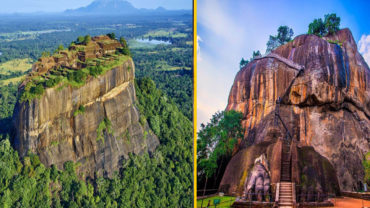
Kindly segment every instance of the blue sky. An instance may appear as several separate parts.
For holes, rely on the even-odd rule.
[[[5,13],[21,13],[40,12],[38,11],[47,12],[59,12],[63,11],[67,9],[73,9],[89,5],[94,0],[0,0],[1,5],[0,10],[0,14]],[[160,6],[164,7],[168,9],[192,9],[192,0],[126,0],[132,3],[135,7],[140,8],[156,8]]]
[[[239,69],[239,63],[242,57],[249,59],[254,50],[260,50],[263,54],[266,49],[266,45],[269,35],[275,35],[277,28],[281,25],[286,25],[294,29],[294,36],[307,32],[309,23],[314,19],[319,17],[324,18],[324,14],[335,13],[341,17],[341,28],[347,27],[351,30],[358,45],[359,50],[363,55],[366,61],[370,64],[370,16],[368,13],[370,6],[370,1],[329,0],[321,1],[317,0],[303,1],[273,0],[254,1],[242,0],[198,0],[197,3],[198,54],[197,73],[197,105],[198,119],[197,124],[208,122],[212,114],[219,110],[224,110],[227,104],[228,96],[230,90],[235,76]]]

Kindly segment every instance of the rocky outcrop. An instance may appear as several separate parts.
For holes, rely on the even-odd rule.
[[[338,185],[343,192],[358,189],[359,182],[363,182],[364,170],[362,163],[364,156],[369,150],[370,136],[369,132],[370,124],[369,120],[370,106],[370,73],[369,68],[362,56],[358,53],[356,44],[349,29],[343,29],[333,35],[322,38],[314,35],[300,35],[290,42],[277,48],[273,53],[296,64],[305,67],[301,73],[293,65],[274,57],[259,58],[251,62],[238,72],[230,93],[227,110],[233,109],[242,112],[244,116],[242,124],[245,129],[245,137],[239,146],[239,150],[231,160],[226,170],[220,186],[228,186],[231,190],[240,191],[240,183],[245,179],[237,174],[248,170],[250,164],[242,161],[253,159],[265,151],[271,151],[272,147],[279,144],[278,136],[285,138],[286,130],[281,122],[276,122],[275,112],[277,98],[281,98],[279,114],[296,143],[291,147],[295,152],[295,161],[292,153],[292,180],[297,183],[303,183],[301,178],[309,180],[308,184],[314,184],[327,192],[336,192]],[[280,175],[280,168],[270,167],[272,183],[278,182],[278,178],[273,175]],[[272,156],[280,155],[281,149],[275,154],[267,153],[267,160],[272,161],[277,159]],[[245,153],[258,148],[257,155]],[[309,157],[306,153],[308,147],[312,148]],[[317,161],[314,166],[306,166],[313,161]],[[234,175],[236,179],[230,180]]]
[[[63,86],[63,83],[51,88],[47,88],[41,97],[30,101],[18,102],[15,108],[13,118],[15,129],[15,137],[13,142],[20,155],[24,156],[29,152],[38,154],[42,163],[48,166],[54,164],[61,168],[66,161],[73,161],[79,163],[78,172],[85,176],[93,177],[95,172],[101,175],[109,176],[120,167],[123,161],[128,158],[128,153],[139,154],[154,151],[159,141],[149,128],[145,120],[140,119],[140,115],[135,105],[136,100],[134,84],[134,65],[130,57],[125,63],[108,71],[96,78],[89,76],[82,87]]]

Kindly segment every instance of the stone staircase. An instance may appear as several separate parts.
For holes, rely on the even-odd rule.
[[[291,181],[291,168],[290,149],[290,145],[288,141],[284,140],[283,143],[282,150],[281,167],[281,179],[279,180],[289,182]]]
[[[282,149],[281,170],[281,177],[280,182],[278,187],[279,189],[279,196],[278,203],[279,207],[286,208],[293,208],[294,202],[294,193],[293,195],[294,187],[294,183],[291,182],[291,171],[290,146],[288,141],[284,140]]]
[[[293,208],[293,187],[293,183],[291,182],[280,182],[279,193],[279,199],[278,204],[280,208]]]

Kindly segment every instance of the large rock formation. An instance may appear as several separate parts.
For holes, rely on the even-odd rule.
[[[286,132],[281,122],[275,122],[276,99],[281,98],[279,113],[294,141],[291,146],[292,152],[292,181],[307,188],[303,191],[314,189],[318,192],[337,193],[339,189],[343,191],[348,191],[359,189],[359,184],[363,182],[364,170],[362,163],[364,156],[369,150],[370,136],[369,132],[370,124],[369,120],[370,106],[370,72],[368,66],[358,51],[350,30],[344,28],[333,35],[322,38],[314,35],[300,35],[290,42],[275,49],[272,53],[282,58],[271,57],[259,58],[251,62],[238,72],[230,93],[227,110],[233,109],[242,112],[244,116],[242,124],[246,130],[244,139],[239,146],[239,150],[230,161],[223,177],[220,187],[228,187],[228,192],[236,192],[241,195],[242,187],[250,169],[254,165],[252,161],[262,153],[266,151],[270,167],[272,184],[280,181],[281,141],[279,137],[285,138]],[[297,68],[300,64],[304,69],[300,74]]]
[[[145,120],[141,119],[138,111],[135,106],[136,98],[134,84],[134,64],[131,57],[117,66],[96,77],[89,76],[82,87],[74,87],[61,83],[55,87],[47,88],[41,96],[28,101],[18,101],[15,108],[13,118],[15,129],[14,145],[21,156],[25,156],[28,152],[39,154],[41,162],[48,166],[54,164],[61,168],[66,161],[73,161],[79,163],[78,171],[85,176],[94,177],[95,171],[100,175],[109,176],[121,166],[122,160],[127,159],[129,153],[140,154],[154,151],[159,141],[149,128]]]

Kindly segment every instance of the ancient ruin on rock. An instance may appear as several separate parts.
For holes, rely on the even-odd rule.
[[[78,172],[80,176],[95,177],[95,172],[99,175],[111,176],[120,166],[123,160],[128,158],[129,153],[140,154],[147,151],[153,152],[159,143],[158,138],[153,134],[145,120],[141,119],[135,104],[136,99],[134,83],[135,70],[133,60],[128,56],[125,44],[107,36],[88,37],[81,43],[74,43],[66,50],[60,50],[54,55],[40,58],[33,66],[32,71],[19,87],[20,96],[14,109],[13,120],[15,128],[15,138],[13,142],[21,157],[25,156],[29,152],[38,154],[41,162],[48,166],[54,164],[61,170],[65,161],[71,161],[79,163]]]
[[[270,192],[275,201],[281,206],[285,205],[290,206],[297,202],[324,201],[328,194],[338,194],[342,191],[350,191],[362,189],[364,181],[364,168],[362,164],[364,156],[369,150],[370,137],[369,132],[370,124],[369,120],[370,106],[370,74],[369,67],[357,50],[357,46],[349,29],[342,29],[334,34],[321,38],[315,35],[299,35],[292,41],[279,47],[266,56],[257,58],[239,71],[236,77],[229,96],[227,110],[234,110],[242,112],[244,116],[242,124],[246,130],[244,139],[239,142],[238,149],[228,164],[219,187],[220,191],[247,199],[249,194],[262,201],[268,201],[266,193]],[[265,154],[267,164],[257,169],[255,159]],[[264,190],[261,185],[261,181],[267,182],[263,186],[271,186],[269,191]],[[269,173],[268,176],[253,177],[259,172]]]

